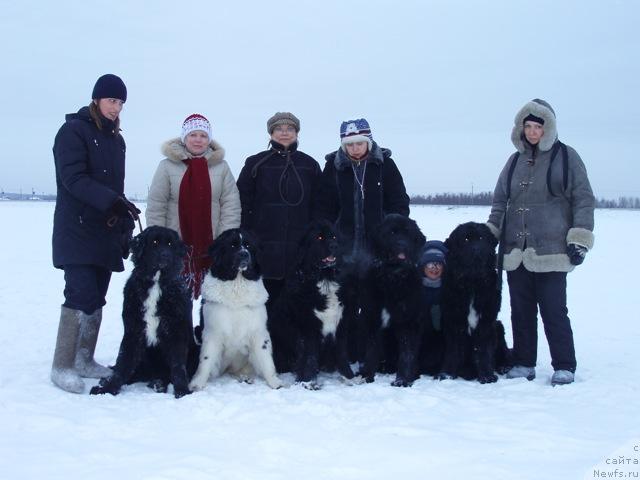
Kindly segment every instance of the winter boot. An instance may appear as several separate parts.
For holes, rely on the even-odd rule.
[[[62,306],[59,326],[51,373],[51,380],[55,385],[64,390],[73,393],[82,393],[84,390],[84,382],[75,370],[75,365],[76,349],[79,335],[81,311],[72,309]]]
[[[75,368],[77,372],[81,377],[90,378],[101,378],[109,376],[112,372],[109,368],[103,366],[95,362],[94,355],[99,331],[102,319],[102,308],[98,308],[90,316],[81,311],[80,315],[80,327],[76,351],[75,364]]]
[[[574,373],[568,370],[556,370],[552,376],[551,381],[552,386],[569,384],[574,382]]]
[[[535,377],[535,367],[527,367],[519,365],[516,365],[509,370],[506,375],[506,378],[510,379],[521,378],[525,378],[531,382]]]

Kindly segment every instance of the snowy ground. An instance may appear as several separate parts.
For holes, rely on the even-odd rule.
[[[569,275],[569,308],[574,330],[579,364],[576,384],[555,388],[549,386],[550,369],[548,349],[541,331],[537,377],[534,381],[501,379],[496,385],[481,385],[460,380],[439,382],[423,377],[410,390],[390,387],[391,376],[378,376],[374,384],[347,387],[331,376],[323,377],[324,389],[310,392],[298,386],[272,391],[261,381],[249,386],[224,377],[212,383],[203,391],[176,401],[171,395],[153,393],[142,385],[128,387],[117,397],[68,394],[54,387],[48,379],[62,297],[63,275],[50,265],[50,243],[53,203],[0,202],[0,215],[4,233],[0,239],[0,423],[0,478],[5,479],[263,479],[540,479],[639,478],[640,422],[638,414],[640,366],[637,353],[640,342],[636,272],[639,265],[634,249],[635,233],[640,233],[640,211],[596,211],[596,248],[588,254],[585,264]],[[412,213],[429,239],[444,239],[457,224],[470,220],[485,221],[488,208],[412,207]],[[112,281],[96,356],[99,362],[114,363],[122,332],[120,310],[125,274],[115,274]],[[500,316],[509,327],[509,306],[506,292]]]

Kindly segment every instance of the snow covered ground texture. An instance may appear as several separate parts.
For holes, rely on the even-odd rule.
[[[292,384],[291,375],[282,376],[290,387],[273,391],[261,380],[250,386],[226,377],[211,382],[205,390],[176,401],[171,394],[155,394],[142,384],[126,387],[119,396],[72,395],[56,388],[48,381],[63,288],[63,274],[51,266],[50,238],[54,204],[41,202],[0,202],[0,218],[4,227],[0,242],[0,478],[5,479],[273,479],[543,479],[638,478],[640,452],[639,363],[640,325],[638,315],[636,233],[640,232],[640,211],[596,211],[596,245],[582,266],[569,275],[569,309],[576,340],[578,367],[575,385],[553,388],[548,384],[552,371],[541,325],[537,377],[534,381],[500,379],[497,384],[486,385],[460,380],[440,382],[423,377],[408,389],[390,387],[391,376],[378,375],[374,384],[346,386],[335,376],[324,376],[321,391],[309,391]],[[412,213],[429,239],[444,239],[457,224],[471,220],[485,222],[488,207],[412,207]],[[113,275],[96,355],[98,362],[113,364],[122,334],[120,313],[125,273]],[[506,324],[511,345],[508,294],[505,290],[500,317]]]

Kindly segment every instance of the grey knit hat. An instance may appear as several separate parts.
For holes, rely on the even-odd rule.
[[[294,127],[297,133],[300,131],[300,121],[296,116],[289,112],[276,112],[267,122],[267,128],[269,135],[272,135],[274,130],[276,126],[281,125],[290,125]]]

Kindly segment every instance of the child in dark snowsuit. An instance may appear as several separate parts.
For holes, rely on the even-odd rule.
[[[422,279],[424,304],[428,312],[421,352],[421,372],[430,375],[437,375],[441,366],[444,344],[441,313],[442,277],[446,263],[447,248],[442,241],[432,240],[425,243],[419,265],[423,275]]]

